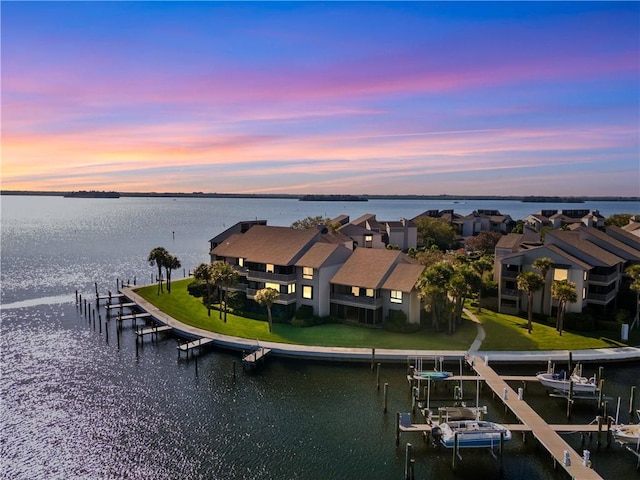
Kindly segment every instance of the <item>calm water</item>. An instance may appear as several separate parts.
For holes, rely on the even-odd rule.
[[[163,246],[179,257],[187,270],[208,259],[208,240],[241,219],[265,218],[272,225],[288,225],[305,216],[375,213],[380,220],[411,217],[431,208],[454,208],[463,215],[479,208],[498,209],[516,219],[552,205],[489,201],[460,204],[417,201],[371,201],[364,203],[300,202],[293,200],[161,199],[145,198],[97,199],[66,199],[59,197],[1,197],[1,356],[0,409],[2,428],[0,476],[7,479],[118,478],[143,479],[400,479],[403,475],[405,442],[413,443],[417,479],[498,478],[497,464],[487,453],[465,453],[459,472],[451,473],[449,450],[436,452],[418,437],[403,436],[400,449],[394,446],[395,412],[410,409],[409,393],[402,366],[382,365],[381,381],[389,383],[389,414],[382,413],[383,399],[369,365],[306,363],[270,359],[258,374],[231,373],[239,354],[211,350],[196,361],[177,360],[176,340],[165,336],[156,343],[147,342],[137,351],[132,328],[125,328],[118,342],[114,324],[100,331],[74,307],[74,290],[90,296],[97,281],[101,291],[115,290],[117,278],[147,282],[153,273],[145,258],[152,247]],[[507,445],[503,479],[560,479],[546,455],[517,439]],[[634,459],[618,447],[597,449],[589,444],[596,469],[606,478],[637,478]],[[630,386],[638,383],[638,364],[606,367],[607,393],[623,399],[621,421],[626,421]],[[526,396],[550,422],[564,422],[564,403],[548,399],[540,386],[532,386]],[[637,203],[576,204],[576,208],[598,209],[605,215],[639,210]],[[577,405],[574,420],[590,422],[596,415],[593,405]],[[510,421],[488,394],[480,400],[489,406],[491,419]],[[470,403],[475,401],[474,385],[465,388]],[[579,437],[569,435],[568,440],[579,449]]]

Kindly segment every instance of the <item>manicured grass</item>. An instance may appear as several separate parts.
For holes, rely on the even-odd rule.
[[[171,294],[164,293],[157,296],[157,286],[150,286],[137,289],[137,293],[180,322],[210,331],[250,339],[307,345],[418,350],[467,350],[475,338],[477,331],[476,327],[471,321],[465,321],[452,336],[427,330],[411,334],[396,334],[377,329],[373,329],[337,324],[329,324],[303,328],[282,324],[274,323],[272,333],[268,333],[268,325],[266,321],[254,320],[228,314],[226,324],[219,317],[220,311],[211,310],[211,317],[207,316],[207,310],[201,300],[188,294],[187,285],[193,280],[185,279],[172,283]]]
[[[527,330],[527,320],[516,316],[497,313],[485,308],[480,314],[475,307],[469,308],[482,323],[486,336],[480,350],[489,351],[525,351],[548,350],[568,350],[612,347],[612,344],[599,338],[598,332],[588,332],[589,335],[579,334],[566,331],[560,336],[554,326],[543,325],[534,322],[531,335]]]

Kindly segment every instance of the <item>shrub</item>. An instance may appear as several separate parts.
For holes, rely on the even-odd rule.
[[[305,320],[313,317],[313,307],[309,305],[303,305],[298,308],[294,317],[294,319],[296,319]]]
[[[587,312],[578,313],[574,312],[570,312],[565,314],[563,325],[565,329],[581,332],[592,331],[596,328],[595,321],[591,313]]]
[[[205,297],[207,293],[207,287],[205,282],[199,280],[195,280],[187,285],[187,290],[189,294],[195,297]]]
[[[390,310],[389,315],[383,323],[383,329],[390,332],[401,333],[414,333],[420,330],[420,324],[415,324],[407,323],[407,319],[406,315],[403,311],[399,310]]]

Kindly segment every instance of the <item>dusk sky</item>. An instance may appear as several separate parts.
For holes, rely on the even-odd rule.
[[[640,2],[495,2],[324,2],[1,2],[2,190],[114,190],[125,192],[303,193],[640,196]]]

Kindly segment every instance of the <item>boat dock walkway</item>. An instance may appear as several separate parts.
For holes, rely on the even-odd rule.
[[[213,338],[204,338],[204,337],[196,340],[178,345],[177,349],[178,353],[179,357],[182,351],[187,353],[187,359],[189,356],[189,352],[199,348],[212,342],[213,342]]]
[[[173,330],[173,327],[166,325],[162,326],[155,326],[136,330],[136,334],[140,337],[144,337],[146,335],[152,334],[156,334]]]
[[[117,318],[118,321],[133,320],[150,318],[152,314],[146,313],[133,313],[135,314],[125,315],[119,315]]]
[[[602,478],[593,469],[583,465],[583,459],[569,444],[562,439],[552,426],[546,423],[533,409],[526,401],[519,399],[518,395],[506,382],[501,376],[486,364],[482,357],[477,356],[470,359],[471,366],[493,391],[516,416],[523,425],[523,429],[528,428],[541,445],[550,453],[556,463],[562,465],[569,475],[573,478],[584,480],[597,480]],[[570,431],[580,431],[580,426],[574,425]]]
[[[259,362],[263,361],[266,356],[271,352],[271,349],[262,347],[259,347],[250,353],[244,356],[242,360],[243,367],[253,368],[257,366]]]
[[[132,308],[137,306],[137,302],[125,302],[127,303],[122,303],[108,304],[104,307],[108,310],[117,309],[128,308]]]

